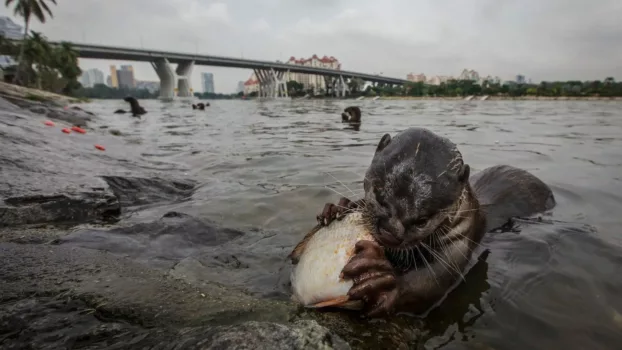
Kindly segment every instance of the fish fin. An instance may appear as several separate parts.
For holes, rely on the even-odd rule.
[[[291,260],[292,264],[296,265],[298,262],[306,247],[307,242],[312,238],[314,234],[322,228],[322,226],[318,224],[311,231],[306,234],[300,242],[299,242],[288,256]]]
[[[358,310],[362,309],[363,305],[362,301],[358,300],[350,300],[348,295],[344,295],[346,296],[342,296],[332,299],[328,300],[307,306],[310,308],[315,308],[334,307],[338,308],[354,310]]]

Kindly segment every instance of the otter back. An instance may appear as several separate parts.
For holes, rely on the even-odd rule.
[[[526,217],[552,209],[556,204],[555,198],[549,186],[528,171],[507,165],[497,165],[485,169],[471,176],[470,183],[475,195],[479,202],[482,210],[486,217],[488,231],[496,229],[505,224],[512,217]]]

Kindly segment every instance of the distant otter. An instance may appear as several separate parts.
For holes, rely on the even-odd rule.
[[[139,104],[137,99],[133,97],[129,96],[123,99],[130,104],[131,109],[130,111],[134,117],[137,117],[147,113],[145,109]],[[116,114],[122,114],[127,113],[124,109],[119,109],[114,112]]]
[[[203,104],[205,103],[200,103],[196,104],[192,104],[193,111],[195,109],[203,110],[206,108],[204,107],[209,107],[210,105],[209,103]]]
[[[463,162],[462,156],[454,143],[424,128],[411,128],[397,134],[393,139],[386,133],[380,141],[364,180],[364,198],[354,202],[342,197],[337,206],[327,202],[323,211],[316,219],[325,226],[335,219],[341,219],[346,210],[360,210],[368,221],[376,242],[360,241],[355,248],[356,255],[342,270],[344,278],[351,278],[355,283],[348,293],[351,299],[365,301],[368,316],[373,317],[400,311],[419,313],[425,312],[442,299],[463,275],[472,253],[487,231],[499,228],[513,218],[529,216],[555,207],[555,199],[549,187],[527,171],[504,165],[489,167],[469,178],[471,168]]]
[[[355,106],[351,106],[346,108],[345,108],[341,115],[342,117],[342,122],[356,123],[360,123],[361,121],[361,111],[359,107]]]

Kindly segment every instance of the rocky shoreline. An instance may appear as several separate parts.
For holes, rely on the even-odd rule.
[[[65,105],[61,102],[39,101],[4,93],[0,99],[0,138],[2,178],[0,182],[0,283],[0,347],[8,349],[108,348],[193,349],[359,349],[383,347],[400,348],[417,341],[421,324],[410,317],[369,324],[351,313],[307,312],[288,300],[289,266],[285,258],[293,242],[280,233],[253,230],[246,232],[221,226],[209,220],[170,210],[159,217],[141,222],[132,221],[130,217],[147,207],[165,207],[191,199],[197,182],[150,170],[137,159],[131,162],[114,153],[102,152],[93,148],[93,142],[112,144],[121,142],[107,132],[90,126],[101,118],[80,107]],[[87,130],[88,137],[69,137],[57,129],[77,125]],[[43,123],[46,119],[58,124],[53,131]]]

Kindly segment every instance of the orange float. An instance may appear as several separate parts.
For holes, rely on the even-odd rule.
[[[85,132],[87,131],[77,126],[73,126],[72,128],[71,126],[71,130],[79,133],[83,134],[87,133]]]
[[[105,147],[101,145],[95,144],[95,148],[102,151],[105,151]]]
[[[72,131],[68,128],[63,128],[62,131],[63,133],[70,134],[71,132]]]
[[[55,126],[55,123],[49,120],[48,120],[44,122],[45,125],[50,126]]]

